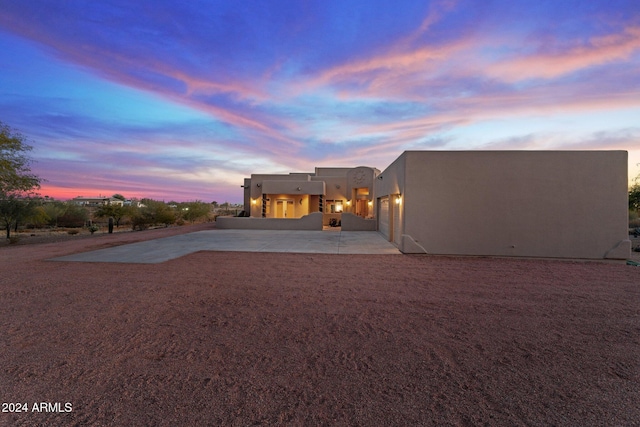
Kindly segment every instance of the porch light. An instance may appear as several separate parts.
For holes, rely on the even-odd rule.
[[[257,204],[257,199],[251,199],[252,204],[255,205]]]
[[[371,206],[373,205],[373,203],[370,199],[370,201],[368,201],[368,205]]]
[[[396,204],[400,204],[401,202],[401,194],[399,194],[396,199],[395,202],[396,200]]]
[[[351,204],[351,200],[347,200],[346,202],[347,206],[350,206]]]

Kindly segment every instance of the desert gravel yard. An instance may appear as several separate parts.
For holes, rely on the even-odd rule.
[[[633,426],[640,423],[640,268],[619,263],[394,255],[352,255],[228,252],[199,252],[158,264],[53,262],[48,259],[117,245],[213,228],[209,224],[42,243],[0,247],[0,394],[3,404],[0,426],[159,425],[342,425]]]

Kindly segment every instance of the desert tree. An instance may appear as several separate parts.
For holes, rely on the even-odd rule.
[[[42,205],[41,208],[44,212],[48,218],[47,225],[54,227],[59,227],[59,219],[63,217],[67,210],[67,204],[61,201],[55,200],[51,200]]]
[[[152,225],[163,224],[167,226],[174,223],[176,220],[176,216],[174,212],[166,203],[150,199],[142,199],[139,204],[140,207],[134,209],[131,214],[132,228],[142,230],[147,228]]]
[[[640,211],[640,173],[634,180],[634,184],[630,187],[628,200],[629,204],[629,210],[637,212]]]
[[[23,135],[13,130],[5,124],[0,121],[0,195],[22,195],[31,193],[34,189],[38,189],[42,180],[30,171],[31,160],[26,154],[33,149],[27,144],[26,139]]]
[[[106,204],[108,205],[103,205],[98,208],[95,213],[95,217],[107,218],[112,217],[116,227],[119,227],[121,221],[125,216],[130,215],[131,211],[130,207],[126,207],[122,205],[118,204]]]
[[[181,217],[186,221],[193,223],[198,220],[203,218],[207,218],[211,210],[211,205],[200,201],[191,202],[183,203],[179,205]]]
[[[59,226],[63,227],[67,227],[74,228],[82,227],[86,224],[90,217],[89,212],[85,207],[78,205],[70,201],[64,203],[64,213],[56,219]]]
[[[21,197],[13,194],[9,194],[0,199],[0,224],[6,229],[6,238],[10,240],[12,227],[17,232],[18,225],[26,223],[28,221],[38,214],[36,208],[40,204],[38,199],[31,197]]]
[[[41,228],[49,224],[51,220],[51,218],[44,207],[44,204],[40,199],[34,209],[33,214],[28,217],[27,220],[30,225],[36,228]]]
[[[12,227],[17,227],[18,222],[32,214],[36,203],[33,199],[35,192],[40,186],[41,179],[30,171],[31,159],[27,154],[32,148],[27,142],[26,137],[12,129],[0,121],[0,223],[6,230],[6,237],[10,239],[10,231]]]

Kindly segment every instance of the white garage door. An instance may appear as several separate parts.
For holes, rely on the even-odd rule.
[[[378,228],[380,233],[388,239],[390,238],[389,219],[389,197],[383,197],[378,200]]]

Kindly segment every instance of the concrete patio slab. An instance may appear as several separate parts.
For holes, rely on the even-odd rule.
[[[400,254],[400,251],[377,232],[344,232],[261,230],[227,230],[209,230],[130,244],[55,258],[51,261],[131,263],[139,263],[150,264],[159,263],[200,251],[282,252],[297,253],[354,254]]]

